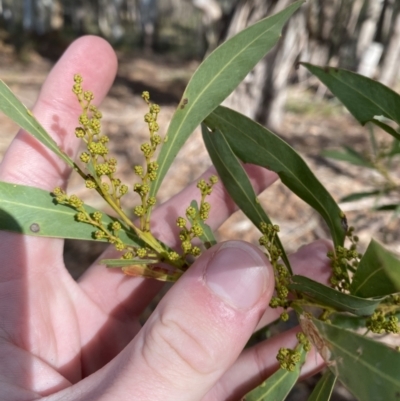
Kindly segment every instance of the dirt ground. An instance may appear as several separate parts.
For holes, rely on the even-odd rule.
[[[143,118],[147,107],[140,97],[142,90],[149,90],[153,100],[162,106],[160,118],[161,134],[166,131],[169,121],[184,89],[186,83],[197,66],[196,62],[177,63],[155,56],[125,58],[121,56],[118,75],[108,97],[101,106],[103,114],[103,129],[111,138],[111,152],[118,158],[120,178],[128,182],[133,181],[132,166],[141,160],[138,145],[148,136]],[[380,178],[374,171],[323,158],[320,154],[323,149],[338,148],[344,144],[350,144],[360,151],[368,151],[368,130],[358,125],[350,115],[337,103],[320,99],[303,87],[294,87],[290,90],[286,115],[279,134],[301,154],[319,179],[337,201],[352,192],[372,190]],[[260,196],[261,203],[273,221],[281,226],[281,239],[288,252],[292,252],[302,245],[318,238],[329,238],[328,232],[319,216],[278,181]],[[391,212],[373,212],[374,199],[370,199],[349,203],[339,203],[346,214],[350,225],[354,226],[359,237],[361,251],[365,248],[372,237],[384,242],[388,247],[400,255],[399,220]],[[31,107],[52,63],[33,53],[28,64],[17,63],[8,49],[0,49],[0,76],[27,107]],[[171,169],[159,194],[159,203],[169,198],[202,173],[211,163],[202,142],[200,132],[196,131],[185,145]],[[74,276],[78,277],[103,248],[103,244],[91,242],[81,244],[74,241],[67,241],[65,249],[66,261]],[[237,211],[218,231],[219,240],[242,239],[256,243],[258,236],[257,232],[241,213]],[[80,178],[76,175],[71,178],[69,192],[77,194],[89,204],[101,210],[104,206],[102,200],[86,189]],[[0,113],[0,160],[17,131],[17,126]],[[337,393],[337,400],[351,399],[343,388],[341,395]],[[400,167],[397,160],[393,175],[398,180]],[[135,202],[134,197],[128,197],[126,207],[131,208]],[[383,199],[382,203],[389,203],[390,199]],[[293,400],[306,399],[299,396]],[[384,137],[381,132],[378,137]]]

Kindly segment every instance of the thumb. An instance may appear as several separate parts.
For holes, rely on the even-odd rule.
[[[274,284],[272,268],[264,254],[254,246],[241,241],[230,241],[219,244],[205,252],[178,281],[162,300],[137,336],[109,367],[113,372],[113,387],[106,390],[112,400],[119,393],[116,387],[123,388],[126,394],[135,394],[135,399],[175,401],[182,400],[200,401],[238,357],[268,305],[273,292]],[[118,370],[122,375],[115,375]]]

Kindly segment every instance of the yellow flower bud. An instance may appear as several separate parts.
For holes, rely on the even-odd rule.
[[[134,166],[134,170],[135,174],[139,175],[140,176],[144,175],[143,174],[143,167],[139,165],[135,165],[137,166]]]
[[[117,221],[116,221],[111,224],[111,228],[113,231],[117,231],[121,229],[121,224]]]
[[[89,91],[85,91],[84,94],[84,98],[86,101],[90,101],[94,99],[94,97],[93,92]]]
[[[80,95],[82,92],[82,88],[80,83],[77,83],[73,85],[73,90],[72,88],[73,93],[77,94],[75,95]]]
[[[153,121],[154,119],[152,114],[150,113],[146,113],[144,117],[144,121],[147,123],[149,123]]]
[[[82,127],[77,127],[75,130],[75,134],[77,138],[81,138],[85,137],[86,132],[85,131]]]
[[[132,259],[134,256],[134,254],[130,251],[126,252],[122,257],[124,259]]]
[[[148,91],[143,91],[142,93],[142,97],[147,103],[150,99],[150,95]]]
[[[88,163],[90,161],[90,157],[89,153],[85,152],[83,152],[80,156],[80,160],[84,163]]]
[[[124,184],[122,184],[119,189],[119,192],[121,196],[126,194],[128,191],[128,186]]]
[[[144,248],[138,248],[136,252],[138,257],[141,258],[142,258],[146,257],[147,253],[146,249]]]
[[[177,252],[173,251],[169,252],[168,256],[171,261],[173,261],[178,260],[180,256],[179,255]]]
[[[186,219],[182,218],[184,217],[179,217],[178,216],[177,221],[176,223],[178,227],[183,228],[186,226]]]
[[[133,209],[135,215],[139,217],[143,216],[145,214],[145,210],[142,205],[141,205],[134,207],[134,211]]]
[[[158,114],[160,111],[160,106],[158,104],[154,104],[150,106],[150,112],[156,114]]]
[[[216,184],[218,181],[218,177],[214,175],[213,174],[210,178],[210,182],[213,184]]]
[[[97,185],[96,185],[95,181],[91,179],[89,179],[85,180],[85,182],[86,188],[91,189],[95,189]]]
[[[81,75],[77,73],[77,74],[74,75],[74,79],[73,77],[75,83],[82,83],[83,81],[83,79]]]
[[[56,187],[53,191],[53,194],[57,196],[60,195],[64,194],[64,192],[60,187]]]
[[[123,242],[118,240],[115,244],[115,248],[117,251],[121,251],[125,249],[125,245],[122,243]]]
[[[102,213],[98,211],[97,211],[92,214],[92,218],[97,222],[100,222],[102,218]]]

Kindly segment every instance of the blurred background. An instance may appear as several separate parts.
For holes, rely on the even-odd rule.
[[[308,0],[289,21],[277,46],[262,60],[228,99],[225,104],[255,119],[278,134],[298,151],[338,202],[360,239],[360,251],[365,249],[371,237],[380,240],[389,248],[400,255],[399,207],[384,207],[399,204],[399,162],[390,137],[376,128],[360,126],[322,84],[296,64],[301,61],[350,69],[380,81],[398,91],[400,74],[400,0]],[[153,101],[161,104],[161,134],[165,133],[170,119],[188,81],[203,58],[223,41],[261,18],[276,13],[293,1],[286,0],[0,0],[0,76],[27,107],[31,107],[49,70],[74,39],[85,34],[101,35],[114,47],[119,59],[118,73],[109,95],[102,105],[104,130],[111,138],[111,150],[119,161],[119,175],[123,182],[133,183],[132,165],[142,162],[139,146],[148,136],[143,118],[147,108],[140,96],[143,90],[149,90]],[[260,196],[260,201],[273,221],[281,226],[281,239],[288,251],[292,252],[302,245],[318,238],[330,238],[327,229],[318,215],[278,182]],[[196,178],[211,164],[202,142],[200,133],[196,131],[179,154],[159,194],[159,202],[166,200]],[[65,250],[66,264],[77,278],[105,247],[103,243],[66,241]],[[259,234],[238,211],[218,231],[219,240],[242,239],[256,243]],[[366,168],[360,159],[371,160],[375,142],[380,152],[393,153],[386,167],[392,186],[388,192],[388,179],[377,166]],[[86,189],[80,178],[73,175],[69,189],[94,207],[104,208],[102,200]],[[17,131],[17,126],[1,114],[0,160]],[[348,157],[343,161],[324,157],[325,150],[340,150],[345,145],[359,156],[358,163]],[[299,385],[291,400],[306,400],[310,385]],[[366,193],[378,190],[378,195],[357,197],[351,202],[341,200],[355,193]],[[353,399],[343,388],[339,388],[335,400]],[[133,195],[126,198],[126,207],[131,210],[137,201]]]
[[[294,0],[89,0],[84,2],[75,0],[0,0],[0,42],[3,60],[13,56],[22,63],[30,63],[34,55],[38,55],[49,61],[56,61],[73,39],[85,34],[100,35],[107,39],[122,56],[143,55],[157,55],[176,62],[199,61],[219,44],[247,26],[264,17],[276,13]],[[278,129],[281,122],[288,83],[303,82],[307,78],[304,70],[294,70],[297,60],[308,61],[315,64],[336,66],[349,69],[379,80],[389,86],[394,85],[400,73],[398,66],[400,58],[400,2],[395,0],[309,0],[289,22],[280,43],[246,79],[242,88],[231,97],[230,103],[270,127]],[[323,95],[324,89],[319,87],[319,96]]]

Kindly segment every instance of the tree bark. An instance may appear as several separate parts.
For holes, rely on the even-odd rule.
[[[386,24],[383,24],[383,27],[389,25],[390,27],[387,34],[387,42],[379,78],[382,83],[388,86],[393,86],[400,75],[399,71],[400,57],[400,5],[399,1],[391,0],[386,10]]]
[[[284,28],[283,37],[272,51],[261,61],[230,96],[223,102],[227,106],[233,108],[265,125],[275,130],[279,128],[283,115],[283,110],[286,99],[288,79],[298,57],[306,42],[305,18],[303,12],[297,12],[291,19],[289,24]],[[277,13],[292,2],[285,0],[265,1],[261,0],[240,1],[228,30],[228,37],[243,29],[247,26],[267,16]]]
[[[282,38],[275,47],[254,69],[224,103],[274,130],[278,130],[282,120],[288,85],[292,81],[305,81],[309,75],[304,69],[295,70],[296,62],[300,60],[319,65],[331,65],[356,71],[360,69],[371,77],[380,78],[386,83],[392,84],[399,75],[398,63],[400,58],[400,21],[398,16],[400,5],[398,0],[315,0],[306,3],[297,11],[284,28]],[[241,0],[237,5],[229,26],[227,38],[262,18],[277,12],[292,2],[286,0]]]

